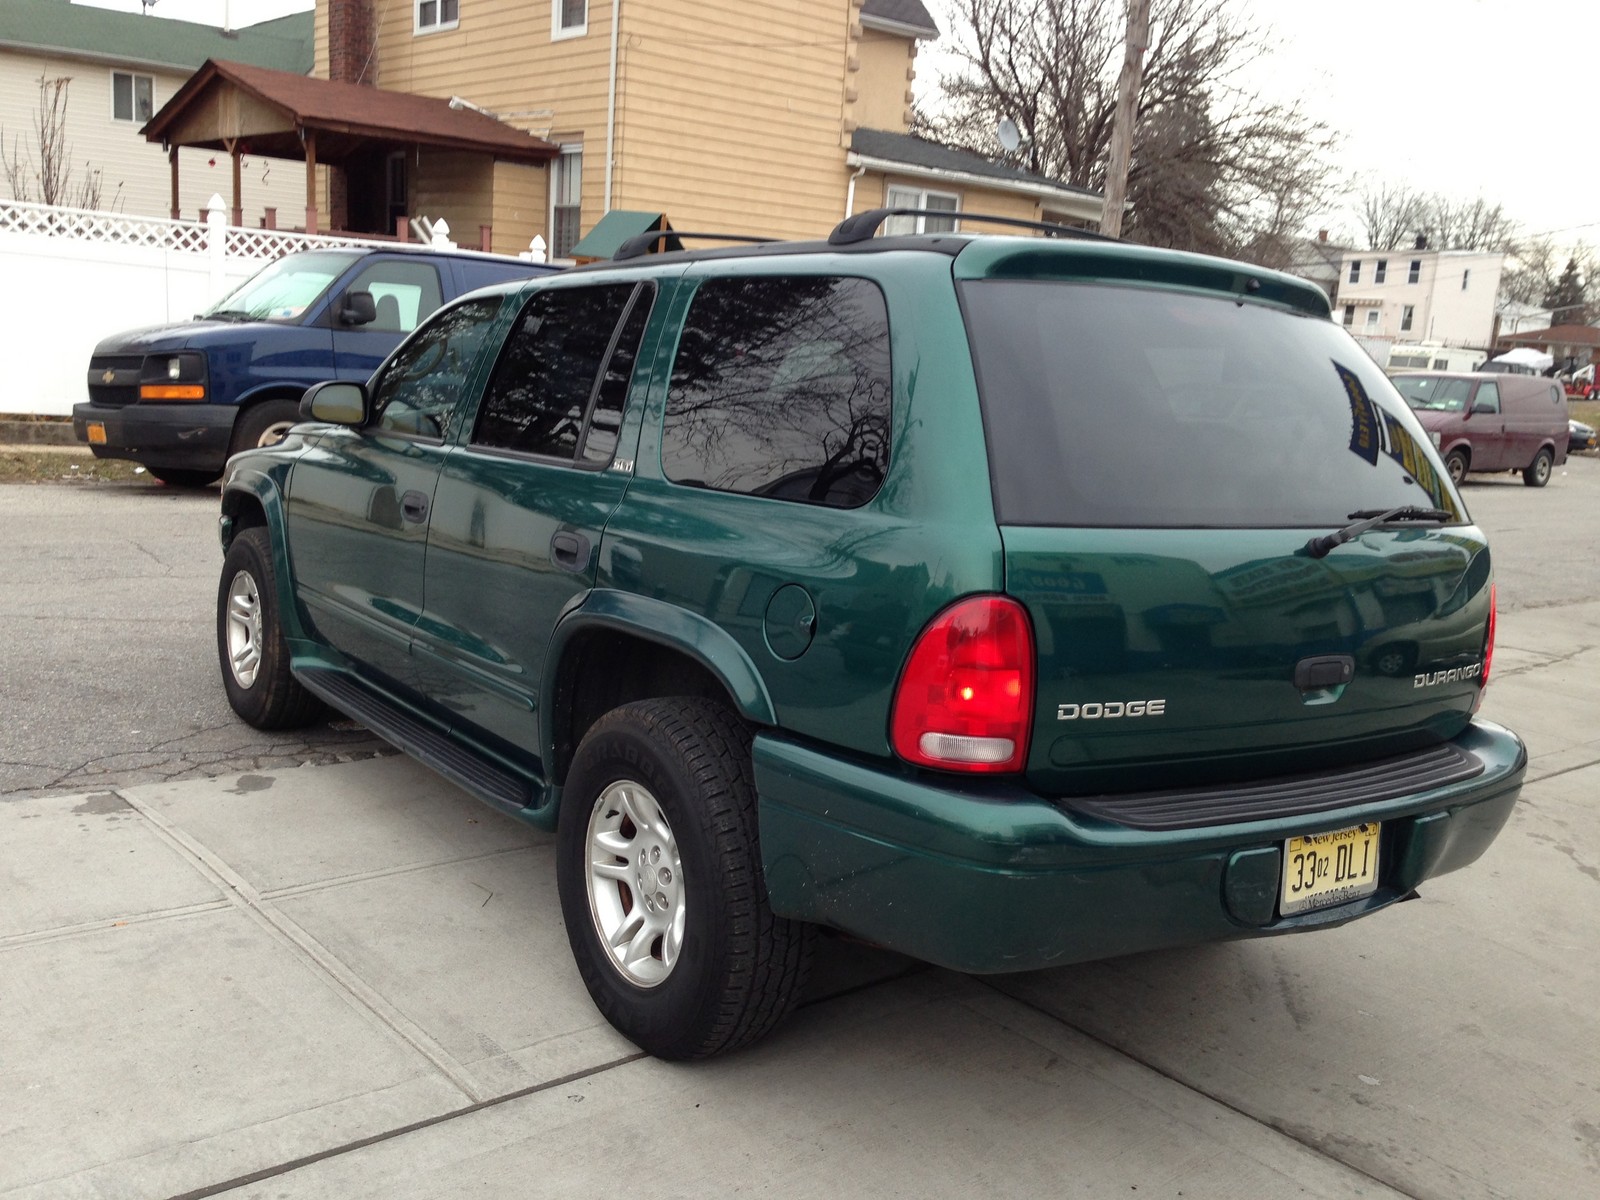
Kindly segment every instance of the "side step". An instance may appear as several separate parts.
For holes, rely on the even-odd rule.
[[[532,783],[495,764],[455,740],[431,724],[405,712],[381,693],[373,690],[342,671],[325,668],[296,670],[295,677],[314,695],[484,801],[517,817],[537,799]]]

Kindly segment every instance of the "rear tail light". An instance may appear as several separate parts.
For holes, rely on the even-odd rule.
[[[939,613],[916,640],[895,694],[890,731],[893,750],[912,764],[950,770],[992,773],[1019,771],[1026,760],[1034,697],[1034,648],[1030,622],[1021,603],[1004,596],[983,596],[964,599]]]
[[[1489,680],[1495,642],[1497,618],[1497,601],[1496,584],[1490,583],[1489,610],[1485,644],[1479,681],[1479,689],[1473,707],[1474,713],[1481,707]]]

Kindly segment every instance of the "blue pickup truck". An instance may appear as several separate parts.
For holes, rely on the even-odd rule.
[[[205,486],[218,478],[231,453],[276,442],[297,419],[299,400],[310,385],[333,379],[365,380],[408,333],[445,302],[473,289],[556,269],[540,264],[483,254],[397,246],[391,249],[334,249],[300,252],[273,262],[193,320],[129,331],[104,339],[93,352],[87,376],[89,401],[73,407],[74,432],[100,458],[133,459],[162,481],[175,486]]]

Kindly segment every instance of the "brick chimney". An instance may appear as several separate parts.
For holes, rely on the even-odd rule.
[[[374,87],[376,78],[376,33],[371,0],[328,0],[328,76],[331,81],[353,83]],[[346,171],[342,167],[330,166],[328,174],[329,210],[328,217],[332,230],[346,229],[349,225],[349,183]]]
[[[370,0],[328,0],[328,68],[330,80],[374,85],[376,72],[373,11]]]

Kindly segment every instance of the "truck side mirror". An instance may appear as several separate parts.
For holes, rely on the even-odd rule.
[[[365,420],[367,401],[364,385],[355,382],[334,380],[313,385],[302,397],[299,416],[303,420],[324,422],[358,428]]]
[[[338,318],[341,324],[352,326],[366,325],[375,321],[377,314],[375,299],[370,292],[357,290],[345,293],[338,312]]]

